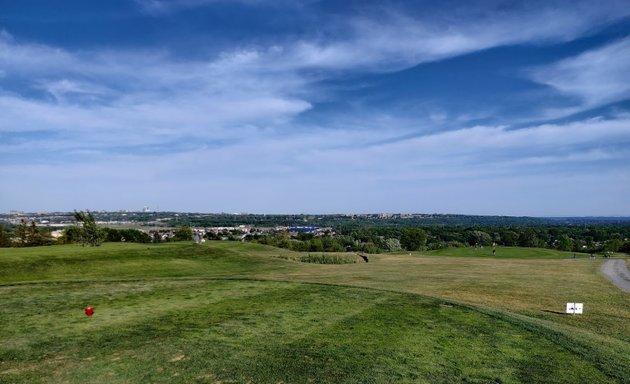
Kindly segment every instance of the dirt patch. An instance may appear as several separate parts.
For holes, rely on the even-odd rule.
[[[169,362],[177,362],[182,360],[186,357],[185,356],[184,354],[180,354],[176,356],[169,360]]]

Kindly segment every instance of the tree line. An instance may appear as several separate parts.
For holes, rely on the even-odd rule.
[[[265,235],[247,235],[246,240],[298,251],[309,251],[338,252],[351,250],[368,253],[375,253],[391,251],[406,251],[429,250],[451,247],[481,247],[494,245],[545,248],[584,253],[617,252],[630,253],[630,225],[589,225],[587,226],[569,226],[483,227],[479,226],[465,227],[436,226],[409,228],[375,227],[356,228],[352,227],[339,228],[334,236],[317,236],[307,233],[301,233],[295,238],[290,238],[288,234],[283,232]]]
[[[317,252],[333,252],[352,251],[370,253],[394,251],[406,251],[429,250],[450,247],[478,247],[495,245],[548,248],[566,251],[593,253],[608,252],[621,252],[630,253],[630,223],[573,225],[569,224],[519,225],[434,225],[410,227],[393,225],[390,221],[382,225],[365,223],[361,227],[354,222],[348,225],[335,226],[333,231],[320,236],[305,232],[298,233],[296,237],[290,237],[289,233],[284,231],[265,233],[256,230],[244,236],[244,240],[298,251]],[[0,247],[14,247],[77,243],[84,245],[98,245],[105,241],[114,242],[124,241],[142,243],[185,240],[191,240],[194,234],[189,226],[179,226],[170,238],[164,240],[157,231],[149,234],[136,229],[125,229],[103,228],[97,225],[91,212],[74,211],[73,216],[77,224],[65,228],[62,236],[56,240],[51,237],[49,228],[38,227],[35,222],[21,221],[18,225],[6,227],[0,224]],[[241,240],[244,233],[230,234],[215,234],[208,232],[205,238],[212,240],[226,237],[232,240]]]
[[[105,242],[113,242],[156,243],[166,241],[184,241],[193,239],[193,230],[187,226],[182,226],[175,229],[172,237],[163,240],[158,230],[148,234],[140,230],[131,228],[123,228],[119,229],[99,226],[91,212],[75,211],[72,216],[77,224],[65,227],[61,236],[57,238],[53,238],[49,227],[38,227],[35,222],[22,219],[18,225],[6,228],[0,223],[0,247],[27,247],[60,244],[79,244],[85,246],[98,246]]]

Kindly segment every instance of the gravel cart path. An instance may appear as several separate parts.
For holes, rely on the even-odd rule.
[[[627,292],[630,292],[630,271],[628,270],[627,263],[625,259],[607,260],[602,266],[601,271],[606,277],[608,279],[621,289]]]

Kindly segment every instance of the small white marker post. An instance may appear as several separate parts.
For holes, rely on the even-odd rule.
[[[567,303],[566,306],[566,313],[571,314],[583,314],[583,303]]]

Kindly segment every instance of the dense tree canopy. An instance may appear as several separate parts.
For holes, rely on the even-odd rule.
[[[423,229],[417,228],[411,228],[403,230],[400,240],[400,243],[403,248],[408,251],[417,251],[421,249],[425,245],[427,238],[427,234]]]
[[[184,241],[193,240],[193,232],[191,227],[187,226],[183,226],[175,229],[174,234],[173,240],[178,241]]]

